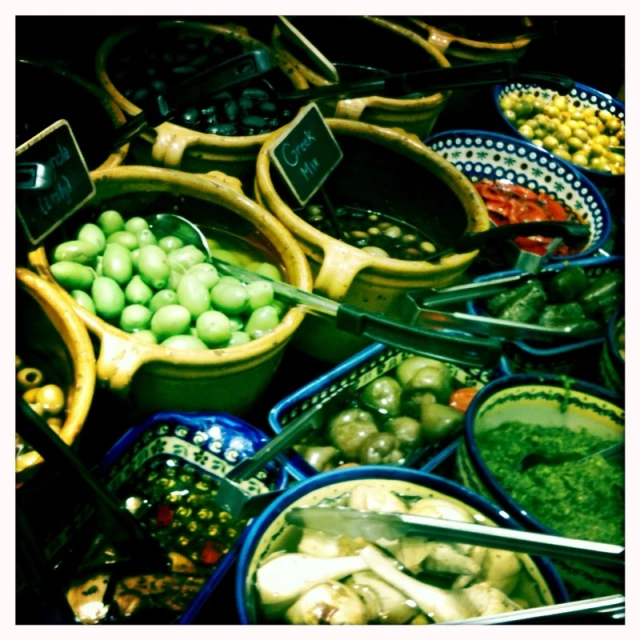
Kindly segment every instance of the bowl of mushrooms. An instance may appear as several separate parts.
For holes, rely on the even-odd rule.
[[[483,616],[564,602],[567,595],[561,580],[549,560],[509,552],[468,545],[439,543],[425,538],[415,537],[392,540],[381,539],[374,543],[289,524],[285,516],[293,508],[304,506],[340,506],[369,511],[404,513],[510,528],[518,528],[505,513],[473,492],[443,478],[406,469],[393,469],[382,465],[338,470],[310,478],[290,488],[266,509],[252,524],[240,557],[236,577],[236,597],[241,623],[247,624],[429,624],[476,618],[480,624]]]

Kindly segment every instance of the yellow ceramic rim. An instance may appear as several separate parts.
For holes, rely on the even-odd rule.
[[[368,265],[381,273],[389,275],[399,274],[417,277],[450,271],[470,262],[476,257],[478,251],[442,257],[438,266],[426,261],[410,261],[369,255],[360,249],[342,242],[320,231],[294,213],[277,192],[271,179],[269,150],[280,135],[275,131],[260,150],[257,161],[256,182],[260,196],[270,202],[269,207],[288,229],[301,239],[305,253],[316,260],[323,261],[313,249],[317,247],[326,253],[329,245],[336,244],[366,258]],[[380,127],[362,122],[332,118],[325,121],[334,133],[370,139],[415,160],[430,170],[454,191],[468,216],[467,232],[477,232],[489,229],[489,216],[484,202],[470,181],[454,166],[421,142],[418,138],[400,130]]]
[[[96,56],[96,73],[100,84],[126,114],[134,116],[140,113],[141,109],[126,98],[116,87],[108,74],[107,67],[109,56],[117,45],[127,37],[141,31],[141,29],[125,29],[108,37],[101,45]],[[214,147],[234,151],[260,146],[268,137],[269,133],[252,136],[223,136],[198,132],[172,123],[163,123],[164,127],[180,136],[193,136],[197,138],[196,147]],[[182,29],[212,35],[218,34],[238,42],[248,50],[259,48],[270,49],[267,45],[245,33],[242,28],[185,21],[163,21],[156,24],[159,29]],[[281,56],[277,56],[280,68],[290,79],[295,89],[307,89],[308,84],[302,74]],[[151,144],[154,139],[154,134],[145,133],[141,136]]]
[[[123,188],[121,193],[143,191],[163,191],[191,197],[223,207],[236,213],[257,227],[272,245],[284,264],[291,284],[306,291],[312,291],[312,279],[310,269],[304,254],[289,231],[273,216],[259,205],[237,190],[220,181],[201,175],[154,167],[132,166],[91,173],[99,196],[103,183],[117,181]],[[248,343],[230,348],[212,349],[205,351],[177,351],[156,345],[148,345],[136,340],[136,349],[142,355],[141,363],[165,363],[173,365],[189,365],[202,367],[236,363],[266,355],[289,340],[304,318],[304,313],[296,306],[292,306],[274,331]],[[110,334],[126,340],[135,340],[134,335],[123,331],[85,310],[53,279],[45,249],[41,247],[29,254],[29,261],[41,276],[51,282],[56,291],[64,296],[89,329],[101,339]]]
[[[73,395],[69,404],[65,421],[60,433],[62,440],[69,445],[73,443],[82,430],[92,402],[96,378],[96,369],[92,343],[85,327],[69,303],[70,296],[61,296],[57,287],[46,281],[27,269],[17,267],[16,276],[19,286],[29,294],[38,303],[44,302],[51,311],[50,314],[46,307],[42,310],[50,317],[55,314],[57,321],[68,327],[68,336],[61,335],[73,363],[74,374]],[[45,461],[36,450],[18,456],[16,463],[20,461],[21,471],[17,477]]]

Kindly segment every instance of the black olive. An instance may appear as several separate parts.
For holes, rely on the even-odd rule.
[[[232,99],[232,97],[231,93],[227,92],[224,92],[217,94],[214,96],[216,100],[228,100]]]
[[[132,97],[133,102],[136,103],[145,99],[148,97],[149,93],[148,89],[144,87],[141,88],[137,90],[136,90]]]
[[[197,57],[191,61],[191,66],[196,67],[198,67],[204,65],[209,60],[209,56],[205,54],[204,54]]]
[[[282,117],[286,119],[286,118],[290,118],[292,116],[292,112],[290,110],[286,109],[285,108],[282,112]]]
[[[219,120],[217,116],[218,115],[212,115],[207,118],[207,124],[210,125],[217,125],[219,124]]]
[[[267,120],[267,125],[272,129],[277,128],[280,126],[280,122],[279,118],[275,117],[274,117]]]
[[[227,100],[224,104],[224,109],[227,119],[231,122],[235,122],[237,118],[238,114],[238,104],[233,100]]]
[[[190,66],[177,66],[179,67],[174,67],[172,72],[177,75],[183,76],[195,74],[196,70],[194,67]]]
[[[173,65],[175,61],[174,56],[168,51],[163,54],[163,61],[168,65]]]
[[[160,94],[164,93],[165,92],[167,88],[166,83],[165,83],[161,80],[153,80],[150,84],[153,88],[154,90]]]
[[[236,126],[229,124],[222,124],[220,125],[213,125],[207,128],[206,132],[215,134],[223,136],[233,136],[237,134]]]
[[[201,113],[202,115],[207,117],[212,116],[216,113],[216,106],[212,105],[208,106],[201,109]]]
[[[242,95],[243,98],[248,98],[253,100],[260,101],[268,100],[269,96],[264,90],[250,87],[243,90]]]
[[[243,135],[248,136],[252,136],[257,134],[257,130],[255,128],[251,127],[244,127],[243,130]]]
[[[259,106],[259,110],[263,113],[274,113],[277,111],[277,107],[274,103],[270,102],[261,102]]]
[[[253,106],[253,102],[251,99],[242,97],[244,98],[240,98],[238,102],[241,108],[245,110],[250,110]]]
[[[242,118],[242,124],[248,127],[254,127],[258,128],[263,127],[266,125],[264,118],[257,116],[246,116]]]
[[[187,108],[182,114],[181,119],[185,125],[192,126],[196,125],[199,119],[199,114],[196,108]]]

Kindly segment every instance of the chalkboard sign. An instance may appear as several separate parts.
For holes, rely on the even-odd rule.
[[[37,245],[62,223],[94,196],[96,189],[72,131],[67,121],[61,119],[16,149],[16,197],[17,215],[31,244]]]
[[[270,150],[270,158],[301,205],[305,205],[317,191],[341,160],[343,153],[316,105],[312,103],[300,113],[285,130]]]

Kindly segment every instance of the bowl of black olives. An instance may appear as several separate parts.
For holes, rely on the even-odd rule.
[[[140,164],[156,164],[193,172],[217,170],[239,177],[254,165],[257,152],[269,133],[287,124],[296,116],[298,108],[277,99],[280,92],[307,88],[307,81],[291,66],[284,62],[266,75],[217,94],[207,96],[173,114],[153,132],[144,133],[132,152]],[[96,66],[99,81],[126,113],[133,116],[140,112],[140,104],[149,99],[162,96],[169,90],[200,73],[251,50],[268,48],[241,28],[179,21],[156,22],[151,28],[127,30],[113,34],[102,44],[98,52]]]

